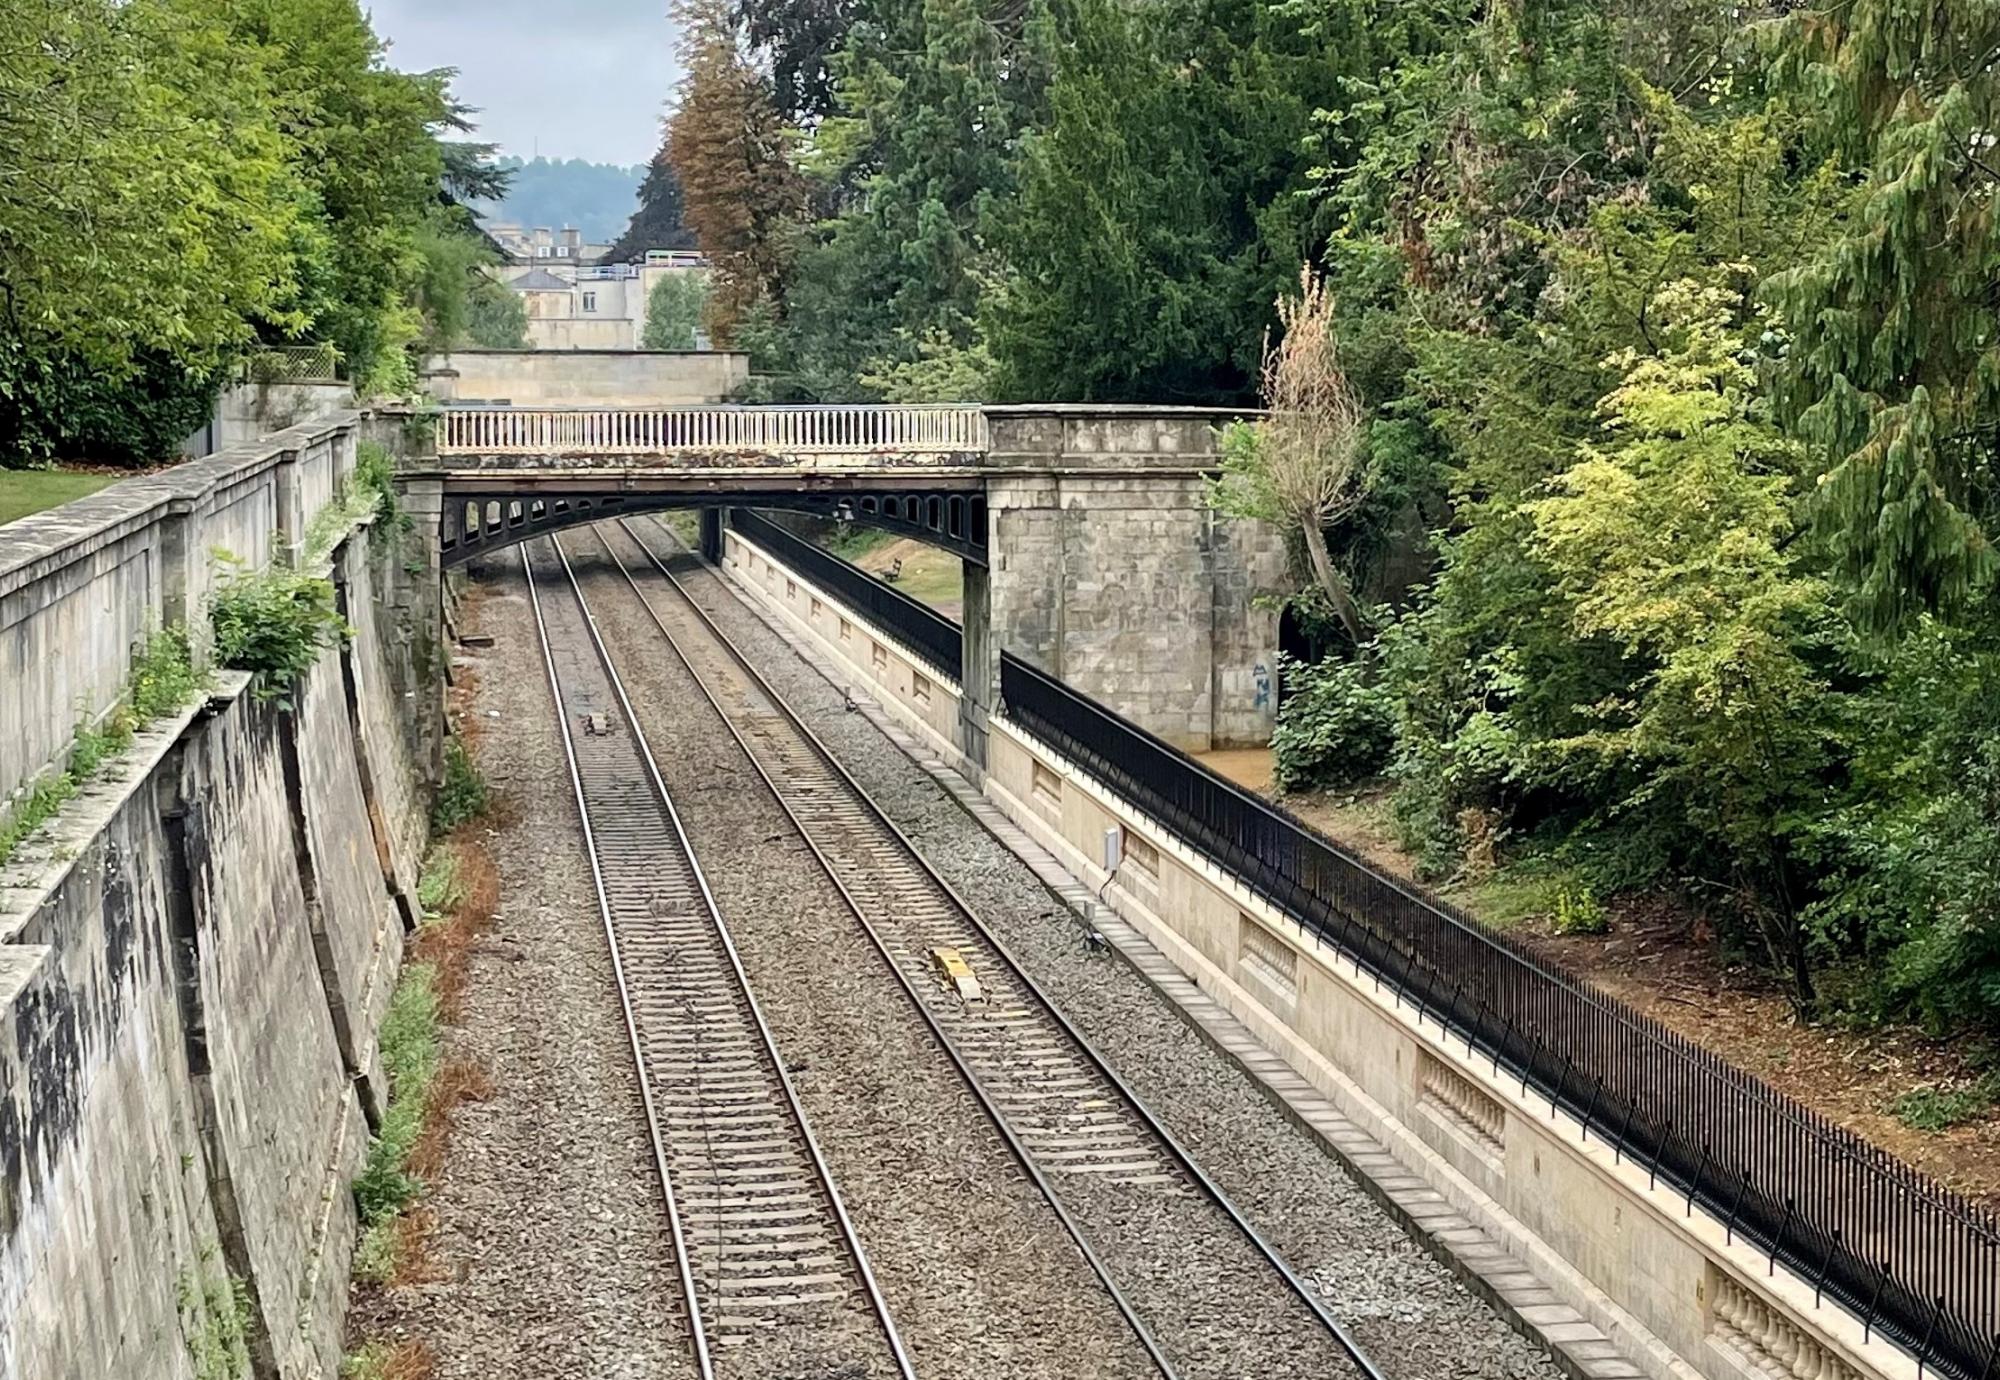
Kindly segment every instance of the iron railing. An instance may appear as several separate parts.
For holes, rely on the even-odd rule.
[[[1057,749],[1360,967],[1476,1054],[1580,1120],[1586,1138],[1595,1135],[1709,1212],[1877,1330],[1915,1354],[1926,1368],[1980,1380],[2000,1380],[2000,1227],[1993,1215],[1636,1010],[1473,922],[1449,905],[1374,869],[1317,832],[1022,660],[1002,656],[1004,715]]]
[[[259,347],[246,356],[241,364],[241,378],[254,383],[307,382],[337,382],[342,380],[344,370],[340,352],[330,343]]]
[[[978,407],[916,406],[699,406],[668,408],[582,407],[448,407],[439,413],[438,448],[439,455],[647,455],[674,452],[754,453],[793,456],[830,455],[939,455],[983,452],[987,446],[986,416]]]
[[[954,684],[961,675],[961,632],[957,624],[919,601],[747,509],[730,509],[730,525],[848,604]]]

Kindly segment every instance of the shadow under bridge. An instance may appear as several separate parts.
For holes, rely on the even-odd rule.
[[[748,507],[789,510],[857,522],[929,542],[982,565],[986,562],[987,530],[984,471],[988,447],[985,415],[977,408],[930,406],[834,407],[709,407],[667,408],[450,407],[438,414],[437,475],[442,485],[439,539],[445,567],[528,538],[607,518],[682,508]]]

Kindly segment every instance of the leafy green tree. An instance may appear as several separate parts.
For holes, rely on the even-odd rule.
[[[131,383],[134,408],[158,419],[109,441],[109,455],[158,459],[172,449],[155,434],[172,417],[203,413],[200,399],[233,356],[254,339],[255,318],[298,325],[304,318],[286,305],[297,284],[288,251],[299,225],[301,191],[293,177],[262,62],[213,17],[175,0],[81,0],[74,4],[16,6],[0,36],[0,429],[0,445],[10,460],[48,455],[74,442],[90,443],[95,425],[120,418],[120,385]]]
[[[649,294],[645,325],[641,345],[646,350],[691,350],[696,348],[696,333],[702,322],[708,295],[707,276],[696,272],[672,272],[662,275]]]
[[[449,98],[449,70],[409,75],[388,69],[381,44],[355,0],[182,0],[209,5],[241,41],[255,46],[270,80],[281,127],[291,142],[311,231],[295,240],[292,253],[301,261],[300,290],[292,311],[313,323],[313,333],[337,345],[363,391],[404,386],[409,382],[406,349],[423,334],[423,317],[414,300],[426,266],[421,234],[433,222],[447,165],[438,135],[463,126],[465,113]]]
[[[502,283],[483,277],[471,292],[467,314],[467,336],[473,344],[486,349],[526,349],[528,345],[526,309],[519,294]]]
[[[1836,743],[1835,703],[1821,668],[1824,653],[1838,645],[1823,581],[1798,569],[1791,549],[1793,487],[1802,456],[1763,416],[1754,372],[1738,360],[1743,344],[1729,327],[1729,294],[1683,282],[1661,290],[1654,306],[1660,329],[1673,336],[1662,356],[1625,355],[1623,381],[1602,404],[1611,444],[1585,447],[1582,459],[1555,481],[1556,495],[1526,505],[1578,640],[1607,639],[1625,659],[1634,676],[1624,691],[1583,708],[1593,726],[1549,745],[1556,751],[1607,759],[1639,781],[1620,807],[1648,813],[1663,798],[1683,817],[1696,862],[1723,863],[1776,968],[1789,974],[1797,1002],[1809,1010],[1816,996],[1792,851]]]

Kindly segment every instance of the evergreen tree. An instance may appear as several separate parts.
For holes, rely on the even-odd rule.
[[[1233,403],[1250,398],[1272,301],[1294,279],[1310,245],[1299,199],[1308,165],[1302,135],[1314,106],[1328,100],[1344,58],[1335,48],[1300,36],[1274,8],[1251,0],[1176,0],[1155,9],[1135,9],[1105,0],[1057,0],[1037,25],[1037,50],[1054,56],[1045,119],[1021,142],[1020,191],[994,238],[1006,270],[983,314],[1003,396]]]
[[[695,247],[695,237],[683,220],[684,209],[682,190],[665,149],[653,160],[639,189],[639,205],[626,228],[604,257],[611,263],[639,261],[648,249],[690,249]]]
[[[684,194],[685,220],[715,271],[707,317],[712,338],[726,347],[743,315],[755,303],[776,298],[791,257],[797,223],[803,212],[802,186],[789,160],[788,135],[773,106],[768,80],[744,57],[739,32],[723,0],[682,0],[675,11],[682,28],[683,79],[678,106],[669,122],[666,153]]]
[[[834,62],[856,10],[855,0],[737,0],[733,16],[751,43],[765,58],[772,78],[774,104],[783,118],[797,125],[810,127],[834,108]]]
[[[1816,117],[1823,146],[1862,179],[1857,204],[1838,235],[1808,261],[1773,278],[1768,287],[1792,338],[1778,377],[1784,410],[1822,458],[1821,524],[1859,620],[1873,632],[1895,631],[1924,609],[1958,610],[1989,585],[1995,569],[1991,525],[2000,504],[2000,279],[2000,160],[1993,143],[2000,120],[2000,7],[1984,0],[1911,7],[1892,0],[1858,0],[1794,13],[1780,36],[1773,74]]]

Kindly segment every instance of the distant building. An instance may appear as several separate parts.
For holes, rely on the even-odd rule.
[[[595,264],[609,251],[610,245],[591,244],[584,241],[580,230],[568,226],[555,231],[548,227],[526,227],[510,222],[485,222],[483,228],[514,264],[549,263]]]
[[[523,273],[517,264],[501,270],[501,279],[523,299],[530,348],[550,350],[637,350],[643,337],[652,288],[668,274],[708,274],[710,265],[699,254],[678,250],[650,250],[640,262],[624,264],[584,264],[571,259],[538,260]]]

